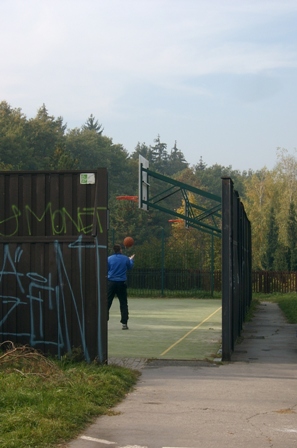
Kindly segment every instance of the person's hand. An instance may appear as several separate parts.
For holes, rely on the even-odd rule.
[[[132,256],[131,254],[130,258],[129,256],[130,260],[133,260],[135,255],[134,253]]]

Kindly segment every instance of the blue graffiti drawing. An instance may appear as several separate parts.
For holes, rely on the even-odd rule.
[[[24,289],[22,283],[21,278],[25,274],[17,272],[14,262],[10,254],[8,245],[5,245],[4,248],[3,261],[2,268],[0,272],[0,284],[4,281],[9,282],[9,278],[13,277],[14,281],[16,278],[16,281],[21,293],[24,293]],[[21,305],[27,304],[18,297],[8,295],[0,295],[0,299],[5,306],[6,304],[6,314],[3,315],[0,321],[0,330],[11,314],[13,314],[16,308]],[[20,251],[19,249],[18,256],[19,256]],[[6,334],[10,336],[10,333]]]
[[[2,268],[0,272],[0,283],[2,283],[4,275],[7,279],[9,277],[7,276],[12,276],[17,280],[17,284],[20,289],[21,292],[24,293],[24,289],[20,278],[24,276],[24,273],[18,273],[15,264],[9,250],[9,245],[5,243],[4,248],[4,252]],[[19,257],[20,256],[16,254],[15,258]],[[18,254],[19,254],[20,250],[18,250]]]
[[[12,336],[22,338],[26,337],[30,345],[34,347],[43,344],[56,346],[58,356],[66,352],[71,352],[72,342],[69,328],[71,321],[75,320],[81,346],[86,360],[91,361],[86,341],[85,305],[86,299],[84,292],[84,263],[83,250],[94,250],[94,263],[96,263],[97,291],[97,300],[98,318],[98,359],[102,361],[103,351],[101,338],[100,293],[100,249],[106,249],[106,246],[100,246],[94,237],[94,243],[85,243],[80,235],[77,240],[68,245],[68,249],[77,251],[77,270],[79,277],[79,291],[74,291],[71,282],[71,278],[65,264],[61,242],[54,241],[55,260],[50,265],[52,271],[41,274],[37,272],[24,272],[19,268],[23,252],[20,246],[16,247],[15,251],[12,257],[9,243],[4,244],[3,261],[0,273],[0,281],[1,291],[5,290],[3,283],[15,285],[15,295],[0,295],[0,302],[4,311],[0,319],[0,334],[8,337]],[[16,312],[25,317],[20,320],[17,327],[15,321]],[[45,325],[52,327],[50,340],[45,329]],[[72,315],[68,315],[70,308],[74,309]],[[53,284],[53,278],[56,278],[56,284]],[[15,320],[10,322],[10,318]]]
[[[51,343],[55,345],[61,345],[61,341],[44,341],[43,314],[43,306],[45,301],[44,298],[44,294],[40,293],[46,291],[48,292],[48,308],[49,310],[53,309],[52,298],[52,293],[54,289],[51,285],[51,272],[47,278],[35,273],[30,272],[25,275],[31,280],[29,284],[27,298],[29,299],[30,307],[30,345],[35,346],[38,344],[43,343],[47,344]],[[37,306],[37,322],[35,326],[35,318],[34,307]]]

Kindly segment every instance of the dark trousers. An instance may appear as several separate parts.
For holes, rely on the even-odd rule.
[[[128,310],[127,289],[127,285],[125,281],[112,281],[108,280],[108,312],[110,308],[114,298],[116,294],[118,298],[120,305],[121,318],[120,322],[123,324],[127,324],[127,323],[129,316]],[[108,314],[108,319],[109,317],[109,312]]]

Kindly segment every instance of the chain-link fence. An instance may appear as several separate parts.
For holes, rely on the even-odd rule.
[[[128,285],[129,295],[143,297],[163,296],[170,297],[212,297],[215,292],[220,293],[221,289],[221,271],[216,271],[212,273],[209,271],[204,271],[196,269],[174,269],[166,268],[162,269],[152,268],[135,268],[128,273]]]
[[[150,250],[138,248],[134,252],[132,247],[124,252],[127,256],[135,252],[135,265],[132,271],[128,272],[128,286],[130,295],[141,296],[177,296],[194,297],[198,295],[206,297],[211,297],[215,291],[221,291],[221,273],[210,269],[202,269],[205,262],[204,254],[197,250],[187,250],[179,251],[173,250],[166,246],[160,245],[161,246]]]

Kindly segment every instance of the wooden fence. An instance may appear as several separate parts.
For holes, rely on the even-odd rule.
[[[149,296],[154,292],[164,290],[166,294],[173,291],[188,292],[203,291],[210,292],[212,287],[214,291],[221,292],[222,286],[222,275],[221,271],[214,271],[213,278],[210,271],[206,271],[191,269],[173,269],[135,268],[128,273],[128,287],[133,290],[135,294],[143,295],[144,293]],[[266,294],[281,293],[297,292],[297,272],[252,271],[252,286],[251,284],[252,293],[262,293]]]
[[[278,293],[282,293],[297,292],[297,272],[277,271],[252,271],[252,293],[263,293],[267,294]]]

